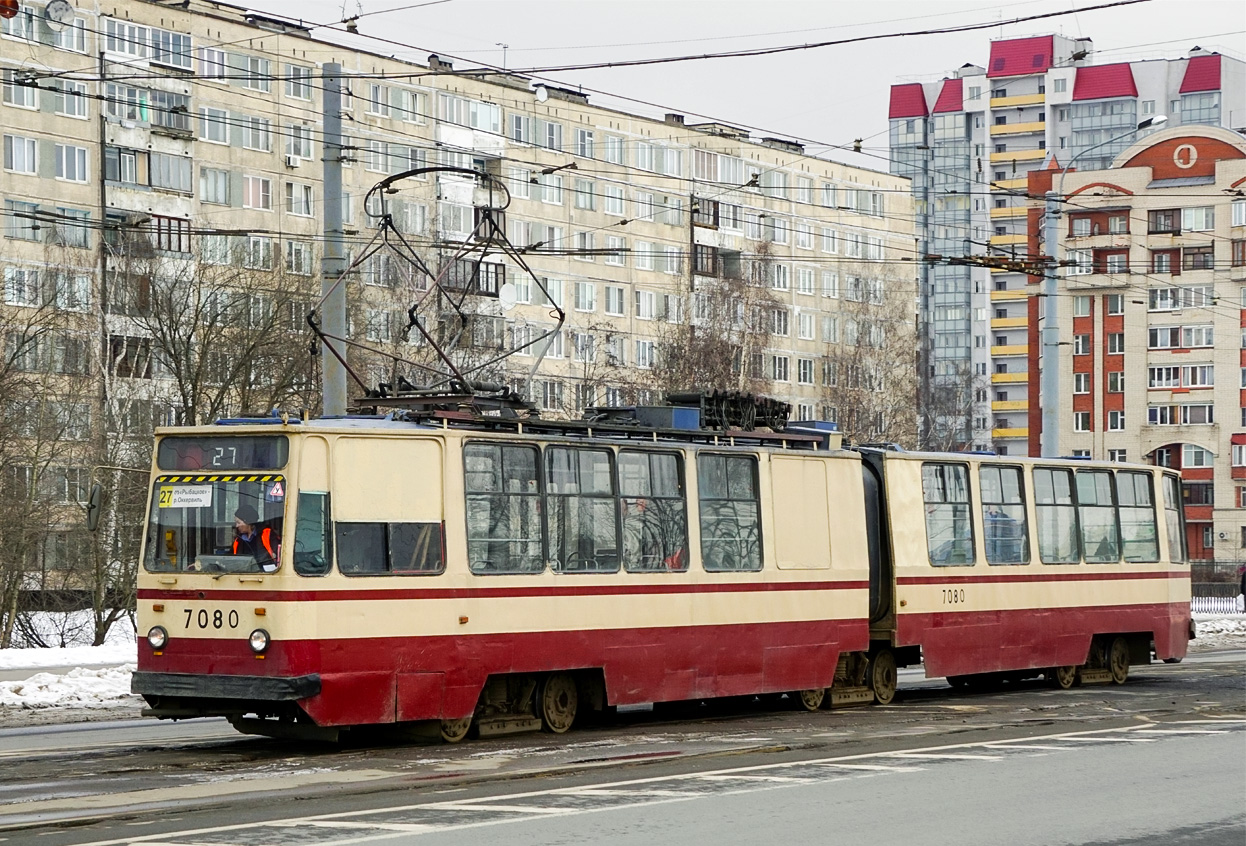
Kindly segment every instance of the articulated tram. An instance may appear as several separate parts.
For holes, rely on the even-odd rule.
[[[1124,682],[1131,664],[1183,658],[1190,635],[1190,588],[1177,476],[1160,468],[1080,461],[844,449],[818,431],[744,432],[526,420],[439,412],[413,417],[230,421],[158,432],[139,586],[139,659],[132,686],[158,718],[224,715],[241,731],[276,736],[335,736],[346,727],[407,723],[456,742],[466,736],[541,728],[564,733],[578,717],[613,706],[730,696],[786,693],[803,708],[893,700],[898,666],[923,663],[927,674],[963,684],[985,679],[1044,675],[1061,688],[1088,681]]]

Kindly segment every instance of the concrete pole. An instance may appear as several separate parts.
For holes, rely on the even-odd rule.
[[[336,285],[345,268],[345,256],[342,211],[342,76],[340,63],[325,63],[322,70],[323,160],[323,201],[322,205],[324,248],[321,266],[322,283],[321,328],[328,336],[345,337],[346,321],[346,299],[345,284]],[[340,361],[322,344],[321,354],[323,397],[323,416],[339,416],[346,414],[346,370]]]
[[[1040,392],[1042,416],[1042,426],[1040,449],[1042,457],[1055,457],[1059,452],[1059,414],[1060,398],[1059,345],[1060,333],[1058,319],[1058,230],[1060,218],[1059,198],[1054,190],[1049,190],[1046,195],[1045,222],[1045,253],[1049,260],[1045,273],[1044,292],[1045,307],[1041,344],[1042,351]]]

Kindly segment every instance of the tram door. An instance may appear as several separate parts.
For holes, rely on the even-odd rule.
[[[890,556],[884,546],[883,522],[885,518],[882,501],[880,471],[867,455],[863,455],[862,466],[866,530],[869,561],[869,587],[870,621],[875,622],[886,616],[890,611],[892,572]]]

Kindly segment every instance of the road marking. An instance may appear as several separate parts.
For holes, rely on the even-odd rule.
[[[700,776],[697,780],[712,781],[753,781],[777,783],[805,784],[818,782],[822,779],[780,776],[736,774],[712,775]]]
[[[980,760],[989,761],[1002,760],[1003,756],[985,755],[949,754],[923,753],[893,753],[891,757],[904,758],[943,760]]]
[[[1229,732],[1222,730],[1192,729],[1139,729],[1136,733],[1151,735],[1182,735],[1205,734],[1224,734]]]
[[[781,775],[784,771],[813,768],[910,772],[925,768],[885,766],[868,762],[923,757],[933,762],[939,760],[998,760],[999,756],[971,754],[972,750],[998,751],[1006,741],[993,740],[928,747],[901,751],[877,752],[729,768],[721,770],[639,778],[575,788],[551,788],[477,800],[455,800],[287,818],[275,821],[206,827],[175,832],[97,841],[79,846],[120,846],[127,843],[148,846],[193,846],[201,835],[225,835],[236,831],[244,843],[264,842],[256,832],[265,828],[333,827],[325,823],[350,822],[379,833],[331,841],[317,841],[318,846],[344,846],[408,836],[410,831],[385,828],[386,816],[415,813],[434,814],[441,810],[480,811],[484,818],[475,821],[428,825],[438,833],[512,823],[526,814],[531,819],[556,815],[576,815],[690,801],[712,795],[719,796],[782,788],[786,785],[810,783],[811,779]],[[1029,741],[1134,742],[1157,742],[1160,737],[1129,737],[1145,729],[1134,725],[1116,728],[1068,732],[1032,737]],[[582,808],[551,808],[537,803],[558,795],[592,795],[590,791],[620,794],[623,799],[638,799]],[[699,781],[718,782],[724,789],[716,793],[668,790],[661,787]],[[1238,731],[1246,727],[1246,717],[1232,720]],[[1064,751],[1087,748],[1076,744],[1056,748]],[[730,787],[742,781],[763,782],[749,786]],[[862,772],[860,778],[874,777],[875,773]],[[1207,723],[1171,723],[1175,726]],[[648,799],[642,794],[652,791],[654,795]],[[383,825],[371,826],[372,818]]]
[[[1050,745],[1022,744],[1003,741],[988,747],[1002,750],[1009,749],[1040,750],[1045,750],[1052,751],[1065,749],[1066,747]]]

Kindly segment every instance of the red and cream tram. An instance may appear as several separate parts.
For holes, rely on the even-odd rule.
[[[893,698],[897,666],[924,660],[928,675],[1045,674],[1064,686],[1101,677],[1123,682],[1130,662],[1184,656],[1189,620],[1189,574],[1183,563],[1175,477],[1159,469],[1094,463],[830,449],[818,434],[688,431],[475,418],[446,413],[411,422],[376,418],[238,422],[159,432],[139,586],[140,651],[133,686],[159,718],[226,715],[242,732],[333,736],[344,726],[421,722],[447,738],[539,727],[566,732],[578,714],[615,705],[785,692],[805,707]],[[262,535],[273,554],[234,541]]]

